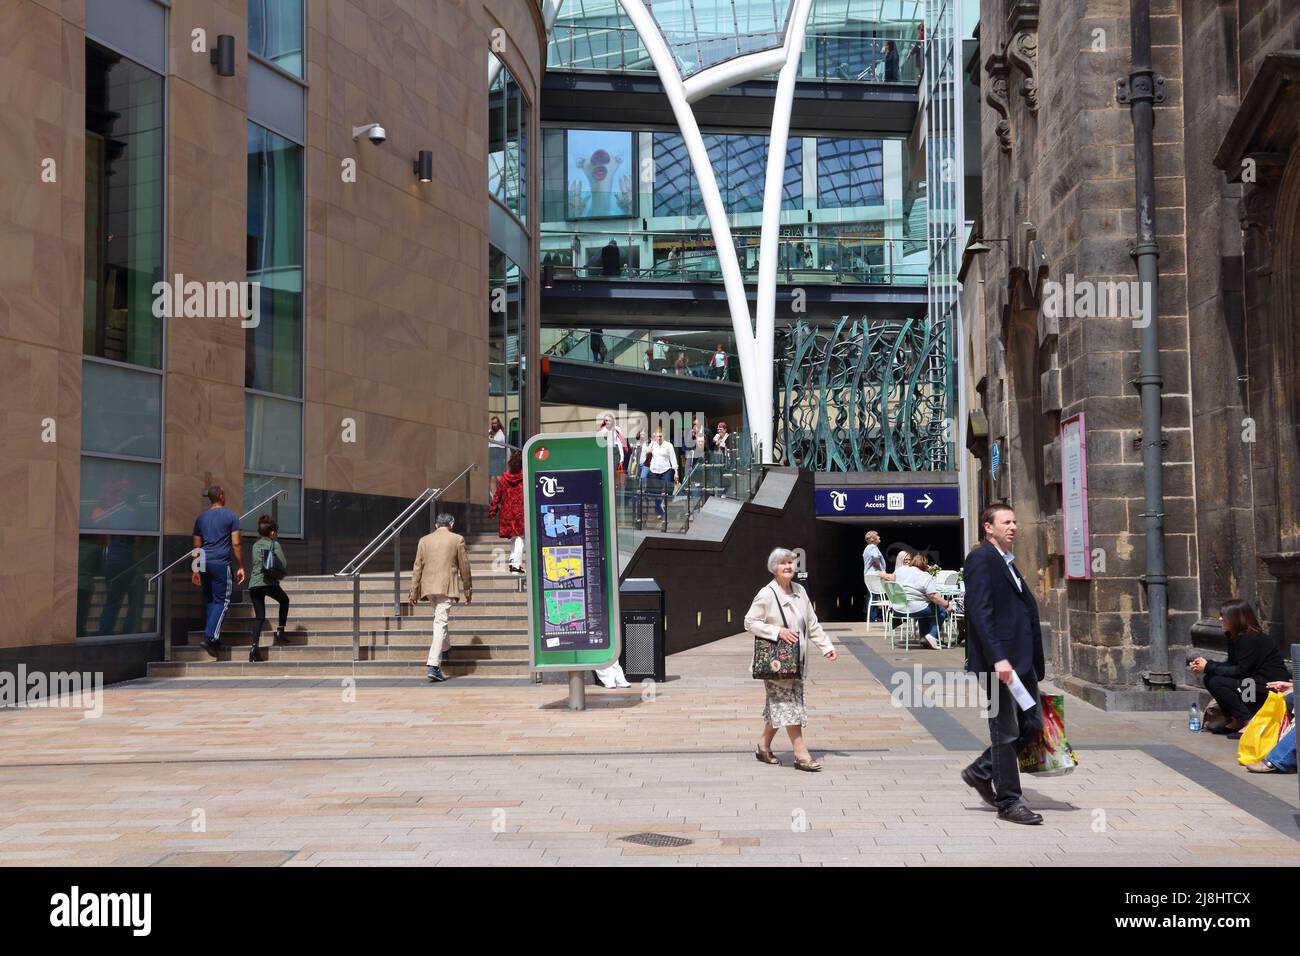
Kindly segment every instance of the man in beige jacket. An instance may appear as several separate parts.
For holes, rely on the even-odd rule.
[[[447,680],[440,667],[442,655],[450,645],[447,629],[448,612],[452,602],[463,596],[467,605],[472,602],[472,577],[464,537],[453,532],[454,519],[450,514],[442,513],[436,516],[434,532],[420,539],[415,559],[409,601],[413,614],[418,600],[427,599],[434,605],[433,638],[427,662],[427,678],[434,683]]]

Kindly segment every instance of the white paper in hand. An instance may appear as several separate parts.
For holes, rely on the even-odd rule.
[[[1038,703],[1025,687],[1018,674],[1013,671],[1010,685],[1010,689],[1015,699],[1021,710],[1027,710],[1037,706]]]

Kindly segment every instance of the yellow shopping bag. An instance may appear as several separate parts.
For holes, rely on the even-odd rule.
[[[1284,720],[1287,713],[1284,695],[1270,690],[1268,697],[1260,709],[1243,729],[1239,745],[1238,760],[1240,765],[1247,766],[1263,761],[1278,742]]]

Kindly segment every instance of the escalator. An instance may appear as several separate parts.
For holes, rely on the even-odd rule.
[[[677,411],[702,414],[711,419],[741,419],[744,395],[739,380],[739,366],[734,352],[719,352],[685,344],[682,339],[690,334],[702,339],[723,337],[722,332],[676,333],[639,329],[613,334],[597,329],[544,330],[542,364],[542,401],[547,404],[613,408],[623,405],[642,412]]]

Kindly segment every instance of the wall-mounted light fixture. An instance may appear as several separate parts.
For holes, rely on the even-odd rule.
[[[553,288],[553,284],[555,271],[555,267],[553,263],[547,263],[543,265],[543,289],[549,289]]]
[[[433,181],[433,153],[429,150],[420,150],[416,158],[413,163],[413,170],[419,182],[426,183]]]
[[[235,36],[226,34],[221,34],[216,37],[216,42],[210,49],[210,61],[216,68],[218,75],[225,77],[235,76]]]

